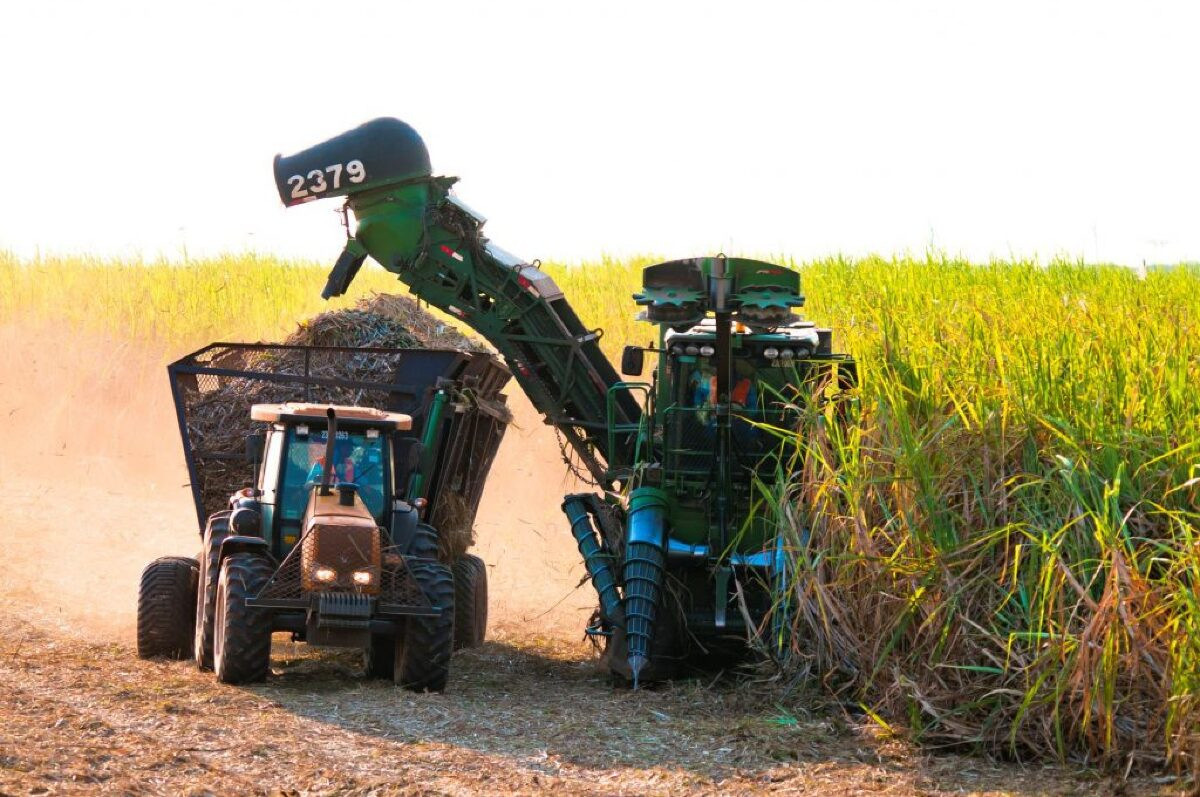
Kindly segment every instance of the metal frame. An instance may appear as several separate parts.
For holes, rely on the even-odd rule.
[[[389,397],[385,408],[398,410],[414,416],[414,426],[423,419],[428,399],[443,379],[448,379],[458,389],[477,393],[486,400],[493,401],[510,376],[508,370],[490,354],[445,348],[422,348],[412,349],[381,347],[312,346],[292,344],[214,342],[167,365],[178,427],[183,448],[198,526],[203,529],[206,519],[197,454],[218,461],[243,461],[245,455],[228,452],[197,452],[192,443],[187,421],[187,403],[183,385],[187,378],[197,379],[202,376],[251,380],[280,385],[295,385],[299,391],[296,400],[311,400],[312,388],[338,388],[386,393]],[[310,373],[314,356],[344,354],[348,356],[375,355],[401,358],[433,352],[452,356],[440,373],[423,382],[350,379],[315,376]],[[302,352],[305,356],[301,374],[280,373],[204,362],[202,358],[213,352],[223,350],[242,352]],[[503,430],[503,421],[498,419],[496,433],[481,442],[471,436],[461,444],[482,445],[489,449],[497,447]],[[482,489],[483,477],[478,477],[470,492],[473,512]],[[488,466],[496,453],[493,449],[485,459]],[[476,408],[478,412],[491,415],[495,412]],[[441,447],[438,460],[449,449]],[[478,468],[479,461],[463,463]],[[435,470],[443,463],[434,461]],[[449,442],[459,444],[459,437]]]
[[[270,591],[287,567],[300,566],[293,560],[302,556],[302,544],[305,537],[314,533],[313,528],[305,532],[275,569],[271,577],[256,596],[247,599],[248,606],[286,611],[306,611],[315,610],[321,595],[330,593],[318,591],[307,591],[301,598],[261,597]],[[370,597],[371,617],[389,618],[394,617],[421,616],[434,617],[441,615],[442,610],[432,606],[427,595],[418,588],[418,590],[425,601],[425,606],[386,603],[376,596]],[[377,532],[383,536],[383,541],[388,544],[382,547],[384,551],[394,548],[385,531],[381,529]],[[408,574],[408,578],[415,579],[408,565],[408,557],[403,557],[400,565]]]

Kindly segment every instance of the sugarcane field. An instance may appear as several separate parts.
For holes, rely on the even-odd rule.
[[[1187,795],[1200,787],[1200,166],[1188,44],[1200,17],[1192,5],[874,3],[628,4],[589,8],[538,3],[163,6],[130,0],[98,5],[57,1],[0,11],[8,189],[0,199],[0,671],[0,794],[295,795],[588,794]]]

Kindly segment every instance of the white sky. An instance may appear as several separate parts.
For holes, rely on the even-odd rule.
[[[270,162],[379,115],[401,117],[422,132],[438,173],[459,175],[458,195],[489,217],[488,231],[499,244],[528,258],[570,258],[648,252],[681,257],[718,250],[799,255],[943,250],[975,257],[1058,254],[1129,263],[1200,259],[1200,3],[1011,2],[632,3],[508,2],[67,3],[0,0],[0,149],[6,186],[0,194],[0,250],[159,256],[247,249],[333,261],[342,235],[333,200],[284,211],[275,192]]]

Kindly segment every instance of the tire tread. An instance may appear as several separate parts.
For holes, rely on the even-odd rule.
[[[198,669],[210,671],[213,667],[213,612],[219,575],[219,554],[221,542],[229,535],[229,523],[230,511],[219,511],[209,517],[203,537],[203,546],[199,570],[199,582],[194,624],[195,634],[193,653]]]
[[[251,553],[234,553],[222,561],[217,600],[225,599],[224,628],[214,628],[216,634],[223,634],[220,661],[214,661],[218,681],[230,684],[252,683],[264,680],[269,672],[271,640],[271,613],[267,610],[247,606],[246,601],[260,592],[275,571],[273,565],[264,557]]]
[[[137,620],[137,651],[140,658],[164,657],[170,659],[184,659],[191,656],[194,633],[192,607],[196,592],[197,564],[195,560],[183,557],[161,557],[148,564],[142,573],[139,586]]]
[[[394,682],[411,691],[443,692],[447,683],[454,638],[454,582],[450,569],[441,563],[410,561],[409,566],[415,578],[432,605],[442,610],[437,617],[412,616],[406,619],[404,633],[396,639]]]
[[[485,563],[480,557],[470,554],[466,554],[454,561],[452,568],[455,591],[455,621],[454,644],[455,650],[477,647],[485,641],[488,613],[487,575]]]

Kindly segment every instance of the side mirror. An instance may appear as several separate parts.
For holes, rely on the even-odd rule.
[[[254,433],[246,436],[245,441],[245,456],[247,461],[256,464],[261,463],[264,451],[266,435],[262,433]]]
[[[624,375],[631,376],[641,376],[643,371],[644,361],[644,351],[641,347],[630,345],[624,347],[621,360],[621,371]]]

